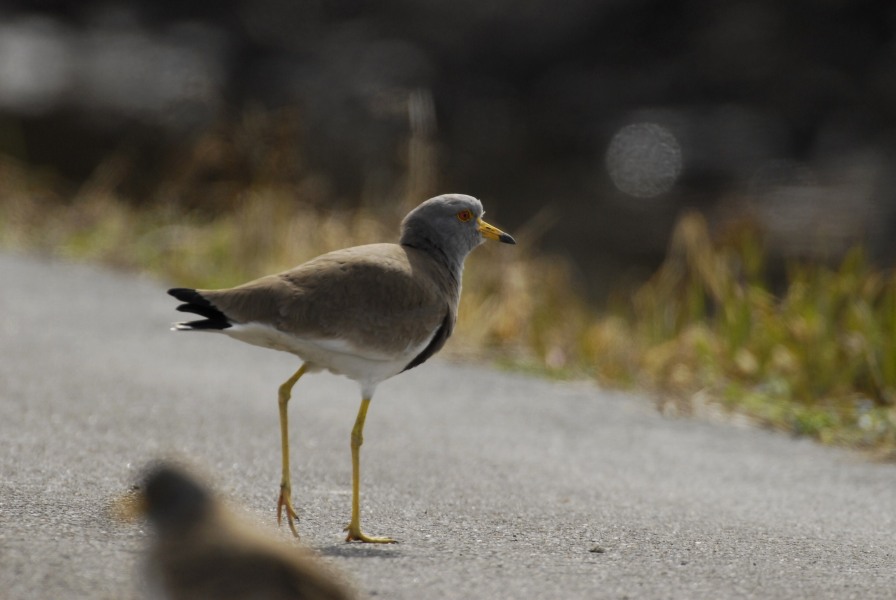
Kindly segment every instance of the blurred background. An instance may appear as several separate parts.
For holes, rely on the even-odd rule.
[[[482,197],[495,221],[510,231],[537,222],[542,246],[571,258],[586,291],[599,300],[615,281],[645,277],[662,261],[676,219],[687,208],[699,208],[715,233],[746,220],[761,227],[772,256],[836,260],[855,242],[864,242],[875,260],[889,265],[896,254],[896,184],[891,166],[896,152],[896,6],[885,0],[730,1],[694,0],[572,0],[568,2],[489,0],[388,0],[380,2],[308,0],[132,1],[4,1],[0,7],[0,153],[74,190],[103,176],[128,203],[173,202],[215,211],[243,201],[245,187],[262,180],[291,188],[298,202],[349,207],[401,200],[411,205],[436,192],[459,191]]]
[[[0,2],[0,246],[152,272],[177,286],[222,287],[281,270],[336,247],[395,239],[398,222],[408,209],[435,193],[462,192],[482,198],[493,223],[517,237],[512,249],[485,246],[468,262],[457,333],[445,354],[458,351],[557,376],[592,375],[605,384],[658,391],[658,406],[671,415],[723,409],[775,428],[896,455],[896,155],[896,3],[883,0],[570,0],[566,2],[491,0],[405,0],[35,1]]]

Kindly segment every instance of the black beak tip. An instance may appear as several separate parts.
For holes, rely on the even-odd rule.
[[[499,237],[499,241],[503,243],[512,244],[516,245],[516,242],[514,238],[510,235],[502,232],[500,236]]]

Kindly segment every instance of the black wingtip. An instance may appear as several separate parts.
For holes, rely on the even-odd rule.
[[[183,302],[189,303],[193,303],[211,305],[196,289],[190,288],[172,288],[166,291],[170,295]]]
[[[219,330],[231,327],[230,319],[198,291],[190,288],[173,288],[168,290],[168,294],[184,302],[175,309],[179,311],[196,314],[206,319],[176,324],[176,329],[185,330],[192,330],[206,329]]]

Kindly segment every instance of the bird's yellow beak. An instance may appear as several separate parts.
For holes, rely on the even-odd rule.
[[[478,221],[478,228],[482,235],[486,238],[498,241],[503,243],[514,244],[516,243],[512,236],[489,224],[480,218]]]

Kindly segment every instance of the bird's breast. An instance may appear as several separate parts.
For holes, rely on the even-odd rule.
[[[428,346],[435,332],[424,339],[409,344],[397,351],[384,347],[366,346],[362,347],[344,339],[302,337],[287,333],[269,325],[251,322],[246,324],[238,324],[221,332],[238,340],[258,346],[288,352],[296,355],[311,366],[345,376],[358,382],[364,387],[377,384],[399,373]]]

